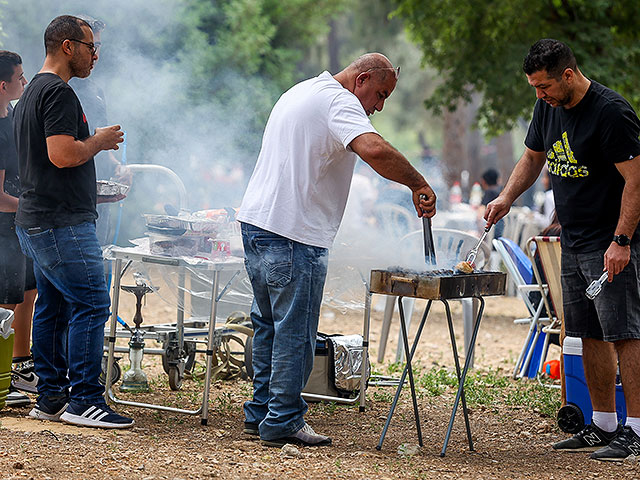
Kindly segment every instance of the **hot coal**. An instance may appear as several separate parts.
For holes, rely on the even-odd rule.
[[[427,270],[421,271],[398,266],[391,266],[386,269],[387,271],[405,275],[430,276],[436,276],[440,277],[456,275],[465,275],[466,273],[454,270],[448,269],[443,269]],[[484,273],[474,269],[472,273]]]

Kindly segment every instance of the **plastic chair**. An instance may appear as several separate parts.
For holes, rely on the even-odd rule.
[[[445,259],[450,269],[457,263],[465,259],[467,254],[477,243],[479,238],[458,230],[442,228],[436,228],[432,230],[436,254],[441,265]],[[394,296],[387,296],[386,301],[377,362],[383,362],[390,327],[396,302]],[[465,352],[469,344],[471,332],[473,328],[473,322],[477,315],[478,302],[474,299],[462,299],[465,343]],[[414,252],[423,250],[423,230],[418,230],[408,234],[400,240],[401,248]],[[477,268],[481,268],[488,262],[490,255],[490,249],[487,244],[482,243],[475,262]],[[405,313],[405,321],[407,330],[410,326],[415,298],[405,297],[402,302]],[[396,361],[400,361],[403,357],[403,345],[399,334]]]
[[[534,283],[534,271],[532,262],[528,257],[513,240],[503,237],[493,240],[493,245],[500,256],[517,291],[526,306],[529,316],[525,318],[515,319],[513,323],[526,323],[530,325],[526,338],[515,365],[512,378],[520,378],[526,375],[530,378],[535,378],[540,371],[544,362],[543,350],[548,344],[547,334],[541,330],[552,321],[547,300],[548,285],[540,283]],[[539,292],[541,299],[535,303],[530,296],[531,292]],[[532,364],[534,357],[538,362]]]
[[[406,208],[393,203],[379,203],[373,209],[373,214],[379,227],[384,234],[396,238],[400,238],[413,230],[417,227],[417,216]]]

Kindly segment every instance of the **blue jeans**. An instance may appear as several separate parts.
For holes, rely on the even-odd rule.
[[[39,377],[38,392],[40,396],[54,397],[69,396],[71,402],[79,404],[94,404],[103,402],[104,387],[99,383],[103,345],[104,326],[109,314],[110,299],[105,281],[102,252],[97,240],[95,225],[90,222],[78,225],[37,231],[15,227],[21,246],[25,254],[33,259],[38,292],[33,321],[33,352],[35,371]]]
[[[254,294],[251,315],[254,330],[253,345],[253,399],[244,404],[245,420],[259,425],[260,437],[264,440],[273,440],[291,435],[303,427],[307,405],[300,395],[312,370],[322,294],[327,270],[328,250],[299,243],[249,224],[242,223],[241,227],[245,254],[245,264]]]

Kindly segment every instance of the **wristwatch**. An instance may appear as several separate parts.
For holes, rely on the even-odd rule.
[[[614,235],[613,238],[613,242],[614,242],[621,246],[629,246],[630,244],[630,239],[627,235],[623,234],[619,234],[621,235]]]

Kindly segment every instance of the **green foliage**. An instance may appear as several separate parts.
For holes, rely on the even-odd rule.
[[[328,31],[328,19],[339,12],[344,0],[224,0],[217,2],[202,0],[187,0],[185,5],[182,23],[187,31],[182,58],[190,58],[189,63],[197,67],[196,73],[199,80],[205,80],[221,69],[230,69],[247,76],[260,76],[274,80],[280,90],[290,87],[296,80],[296,65],[302,60],[304,49]]]
[[[522,70],[522,62],[530,46],[540,38],[554,38],[566,42],[572,49],[584,74],[618,91],[636,107],[640,107],[640,95],[633,81],[640,76],[640,16],[635,14],[638,5],[636,0],[549,0],[533,2],[526,0],[397,0],[398,8],[394,14],[405,20],[410,36],[422,49],[424,62],[438,70],[442,76],[442,82],[425,102],[427,107],[438,113],[444,108],[453,109],[459,99],[469,101],[473,92],[483,93],[482,104],[478,113],[478,121],[492,134],[511,128],[520,117],[530,117],[535,98],[533,90],[528,85]]]

